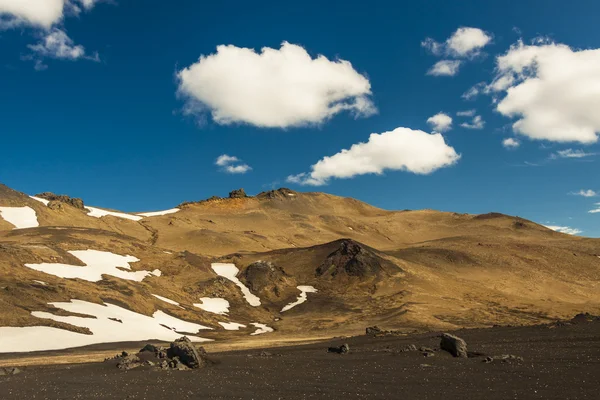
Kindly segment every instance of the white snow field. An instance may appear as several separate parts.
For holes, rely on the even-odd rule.
[[[245,325],[233,322],[218,322],[225,330],[232,331],[237,331],[241,328],[245,328],[247,326]]]
[[[146,217],[150,217],[161,216],[176,213],[180,211],[180,209],[178,208],[175,208],[167,210],[152,212],[140,213],[136,214],[139,216]]]
[[[215,273],[231,281],[237,285],[241,290],[244,297],[249,304],[254,307],[257,307],[261,305],[260,299],[255,295],[250,292],[249,288],[244,285],[237,277],[239,270],[234,264],[228,263],[212,263],[211,266]]]
[[[87,215],[91,217],[100,218],[106,216],[115,216],[115,217],[127,219],[135,221],[139,221],[143,219],[143,217],[138,215],[134,215],[118,212],[111,211],[89,206],[84,207],[90,212]]]
[[[25,264],[26,267],[42,272],[62,278],[77,279],[77,278],[93,282],[97,282],[103,279],[101,275],[108,275],[127,280],[136,281],[140,282],[147,277],[152,276],[160,276],[160,271],[156,270],[151,272],[147,270],[131,272],[122,270],[122,269],[131,270],[130,262],[138,262],[140,260],[132,256],[122,256],[109,252],[93,250],[68,251],[69,253],[82,261],[86,266],[79,266],[56,263]]]
[[[152,316],[147,316],[130,311],[112,304],[101,305],[78,300],[71,300],[71,302],[48,303],[51,305],[69,312],[90,315],[90,318],[75,316],[59,316],[45,312],[31,312],[34,317],[67,323],[75,326],[87,328],[91,331],[92,335],[78,333],[56,328],[39,326],[35,327],[0,327],[0,353],[14,352],[18,353],[23,352],[54,350],[85,346],[95,344],[133,341],[156,340],[172,341],[181,337],[183,333],[196,333],[200,330],[207,328],[200,325],[180,320],[158,311]],[[195,336],[188,336],[193,342],[203,342],[211,340]]]
[[[41,198],[33,196],[28,196],[32,199],[42,203],[47,206],[49,202],[50,201],[42,198]]]
[[[297,286],[297,287],[301,292],[296,301],[289,304],[284,307],[281,311],[282,312],[288,311],[289,310],[307,301],[307,293],[316,293],[317,291],[318,290],[311,286]]]
[[[227,314],[229,311],[230,303],[226,299],[220,298],[208,298],[199,298],[202,303],[198,303],[192,304],[196,307],[209,312],[217,314]]]
[[[267,325],[259,323],[252,323],[250,324],[258,328],[256,331],[250,334],[251,336],[258,335],[266,333],[269,333],[274,331],[274,329],[267,326]]]
[[[16,228],[12,229],[23,229],[27,228],[38,227],[39,225],[36,212],[31,207],[26,206],[24,207],[0,207],[0,216],[7,222],[11,224]]]
[[[154,294],[151,295],[162,301],[176,306],[182,309],[185,309],[179,303],[173,300]]]

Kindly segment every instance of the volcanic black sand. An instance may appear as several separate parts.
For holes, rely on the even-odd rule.
[[[478,353],[467,359],[459,359],[439,350],[439,334],[434,333],[402,337],[362,337],[334,340],[323,343],[265,350],[251,350],[211,354],[217,364],[204,369],[189,371],[156,371],[146,367],[125,372],[117,369],[113,363],[28,367],[16,376],[0,376],[0,399],[290,399],[543,399],[600,399],[600,322],[570,325],[523,327],[507,327],[453,332],[467,341],[470,352]],[[425,357],[421,351],[401,351],[411,344],[433,348],[435,356]],[[327,354],[327,347],[349,343],[350,354]],[[501,354],[523,357],[523,361],[498,359]],[[494,361],[485,363],[486,356],[494,357]]]

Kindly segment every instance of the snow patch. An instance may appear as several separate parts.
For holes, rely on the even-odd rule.
[[[36,212],[31,207],[26,206],[24,207],[0,207],[0,216],[7,222],[11,224],[16,227],[13,229],[23,229],[27,228],[38,227],[39,225]]]
[[[234,264],[228,263],[212,263],[211,266],[215,273],[231,281],[237,285],[241,290],[245,299],[251,306],[256,307],[260,306],[261,302],[259,298],[255,295],[250,292],[249,288],[244,285],[237,277],[239,270]]]
[[[263,334],[273,332],[274,330],[275,329],[271,328],[264,324],[258,323],[252,323],[250,324],[258,328],[256,331],[250,334],[251,336]]]
[[[232,331],[237,331],[241,329],[239,328],[244,328],[247,326],[245,325],[233,322],[219,322],[219,326],[220,324],[225,330]]]
[[[68,252],[83,262],[86,266],[79,266],[56,263],[25,264],[26,267],[42,272],[62,278],[77,279],[81,279],[92,282],[97,282],[103,279],[101,275],[108,275],[127,280],[140,282],[145,278],[152,275],[160,276],[160,271],[158,270],[151,272],[145,270],[132,272],[124,271],[121,269],[131,270],[129,263],[141,261],[137,258],[129,255],[123,256],[108,252],[93,250],[68,251]]]
[[[319,292],[314,287],[310,286],[298,286],[297,289],[299,289],[301,292],[296,301],[285,306],[281,311],[282,312],[288,311],[289,310],[307,301],[307,293],[314,293]]]
[[[209,312],[217,314],[227,314],[229,311],[230,303],[226,299],[220,298],[208,298],[206,297],[199,300],[203,303],[198,303],[192,304],[196,307]]]
[[[49,284],[43,281],[35,280],[33,280],[33,282],[41,285],[46,286]]]
[[[168,210],[152,212],[143,213],[139,213],[137,214],[138,216],[147,217],[152,217],[166,215],[176,213],[180,211],[180,209],[178,208],[174,208]]]
[[[78,300],[71,300],[71,302],[48,303],[68,312],[87,315],[91,318],[75,316],[60,316],[45,312],[31,312],[34,317],[62,322],[76,326],[89,329],[93,335],[77,333],[61,329],[41,326],[33,327],[0,327],[0,353],[14,352],[16,353],[37,351],[56,350],[105,343],[127,342],[153,340],[172,341],[181,337],[183,333],[196,333],[203,329],[211,329],[200,325],[183,321],[159,311],[152,316],[143,315],[108,303],[101,305]],[[203,342],[211,340],[195,336],[188,336],[193,342]]]
[[[100,218],[106,216],[112,216],[131,220],[135,221],[139,221],[144,218],[138,215],[134,215],[118,212],[111,211],[89,206],[84,207],[90,212],[87,215],[91,217]]]
[[[47,206],[49,202],[49,200],[33,196],[28,196],[32,199],[42,203]]]
[[[177,302],[172,300],[165,297],[164,297],[154,294],[151,295],[162,301],[176,306],[182,309],[185,309]]]

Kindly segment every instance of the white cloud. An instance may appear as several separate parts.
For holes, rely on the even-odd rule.
[[[478,28],[466,27],[461,27],[449,38],[443,43],[437,42],[431,38],[426,39],[420,44],[433,54],[438,56],[445,55],[460,58],[471,58],[480,54],[482,49],[490,43],[492,39],[491,35]]]
[[[45,35],[38,44],[28,46],[30,50],[31,50],[39,56],[59,59],[76,60],[85,56],[85,50],[83,46],[74,44],[72,39],[70,39],[64,31],[56,28],[54,28]]]
[[[589,144],[597,142],[600,127],[600,49],[586,50],[574,50],[565,45],[538,41],[536,45],[526,45],[520,42],[512,46],[507,53],[497,58],[497,73],[495,79],[486,89],[490,92],[506,92],[505,96],[497,105],[497,109],[503,116],[519,118],[513,125],[514,132],[536,140],[545,140],[557,142],[577,142]]]
[[[589,211],[589,213],[595,214],[596,213],[600,213],[600,203],[596,203],[596,206],[599,208],[594,209]]]
[[[470,123],[462,123],[461,126],[462,127],[469,129],[477,129],[475,130],[483,129],[485,125],[485,122],[480,115],[476,115],[472,120]]]
[[[456,113],[457,116],[462,117],[474,117],[476,113],[476,111],[475,109],[471,109],[471,110],[460,111]]]
[[[480,82],[472,87],[464,93],[461,97],[465,100],[473,100],[483,92],[487,86],[485,82]]]
[[[578,229],[564,226],[555,226],[549,225],[551,226],[545,226],[548,228],[555,231],[571,235],[577,235],[584,232]]]
[[[427,119],[427,123],[431,125],[434,131],[442,133],[447,131],[451,129],[453,120],[450,116],[442,112],[441,112]]]
[[[325,185],[333,178],[351,178],[359,175],[372,174],[380,175],[386,170],[394,170],[411,172],[417,174],[429,174],[439,169],[453,165],[461,158],[454,148],[448,145],[441,134],[437,133],[430,134],[422,131],[405,128],[399,128],[379,134],[372,133],[367,142],[355,144],[349,149],[345,149],[332,156],[323,158],[311,167],[311,172],[287,177],[287,182],[317,186]]]
[[[568,149],[564,150],[558,151],[556,153],[551,155],[550,158],[583,158],[593,156],[597,154],[595,153],[588,153],[582,150],[579,150]]]
[[[203,56],[194,64],[178,72],[177,76],[179,81],[178,94],[186,100],[185,112],[200,116],[209,111],[217,124],[245,123],[260,127],[283,128],[319,124],[343,111],[349,111],[357,117],[367,117],[377,112],[370,98],[371,88],[369,80],[354,69],[350,62],[342,60],[331,61],[323,55],[313,58],[300,46],[284,42],[280,49],[264,48],[260,52],[231,45],[219,45],[215,54]]]
[[[216,158],[215,165],[222,167],[222,171],[232,174],[243,174],[248,172],[253,169],[248,165],[242,162],[239,158],[234,156],[230,156],[226,154],[224,154]]]
[[[462,61],[458,60],[441,60],[432,66],[426,75],[439,76],[455,76],[459,71]]]
[[[588,190],[581,190],[578,192],[572,192],[569,194],[573,195],[585,197],[589,198],[598,196],[598,193],[595,191],[590,189]]]
[[[0,0],[0,29],[8,29],[19,26],[26,25],[30,25],[48,29],[62,19],[65,0]]]
[[[508,139],[504,139],[502,143],[505,148],[510,149],[515,149],[519,147],[520,147],[520,142],[517,140],[513,138],[506,138]]]

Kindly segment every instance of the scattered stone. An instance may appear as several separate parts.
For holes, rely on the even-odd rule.
[[[424,357],[434,357],[435,355],[435,353],[431,352],[424,352],[422,353]]]
[[[447,351],[455,357],[462,358],[468,358],[467,343],[463,339],[453,335],[447,333],[441,334],[441,338],[440,349]]]
[[[434,353],[434,350],[428,347],[422,346],[418,349],[418,351],[423,352]]]
[[[128,355],[121,358],[117,365],[118,368],[122,370],[130,370],[135,368],[140,367],[143,365],[139,357],[135,355]]]
[[[350,348],[348,344],[343,344],[342,346],[338,347],[329,347],[328,349],[328,353],[345,354],[349,353],[350,352]]]
[[[485,363],[491,363],[495,360],[494,359],[493,357],[488,357],[490,356],[486,357],[483,361]]]
[[[493,357],[506,363],[508,363],[512,361],[523,362],[524,360],[524,358],[519,356],[508,354],[506,354],[502,355]]]
[[[409,352],[418,351],[418,350],[416,346],[417,345],[411,344],[405,347],[405,348],[400,351],[404,352]]]

